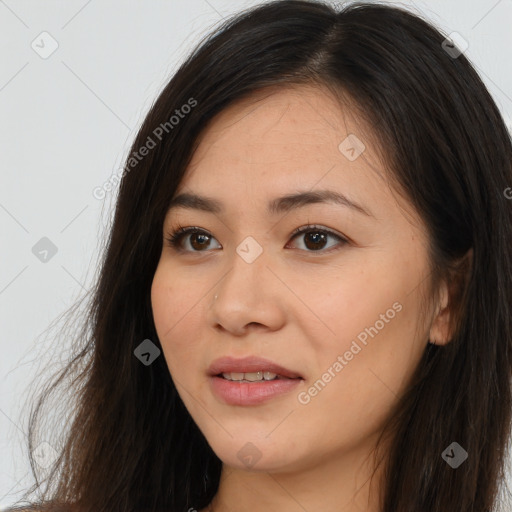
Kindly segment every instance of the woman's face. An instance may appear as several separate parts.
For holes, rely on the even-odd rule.
[[[321,88],[297,87],[260,95],[259,101],[243,101],[224,110],[208,128],[175,196],[184,192],[214,200],[218,208],[212,210],[206,202],[181,201],[167,213],[164,224],[164,245],[151,289],[154,320],[168,368],[184,404],[219,458],[232,468],[271,471],[297,470],[365,451],[380,432],[384,422],[419,361],[429,338],[429,322],[419,322],[429,276],[426,230],[418,217],[385,183],[383,165],[378,160],[375,148],[361,129],[362,123]],[[209,374],[236,369],[222,364],[211,370],[212,363],[220,357],[243,358],[263,358],[301,377],[273,382],[235,382]],[[270,363],[258,362],[243,366],[227,378],[249,380],[273,377]],[[181,235],[175,248],[165,240],[180,226],[200,228],[200,232]],[[297,194],[307,194],[301,199],[282,199]],[[310,225],[306,232],[294,235],[295,230]],[[337,193],[347,200],[331,200]]]

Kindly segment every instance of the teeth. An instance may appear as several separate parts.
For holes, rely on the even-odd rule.
[[[225,379],[235,381],[245,381],[252,382],[266,380],[264,381],[273,380],[277,377],[277,374],[267,371],[257,371],[259,372],[243,373],[232,372],[226,373],[222,373],[222,375]]]
[[[259,371],[261,372],[247,373],[243,374],[243,378],[244,376],[246,381],[247,380],[251,382],[264,380],[263,379],[263,372]]]

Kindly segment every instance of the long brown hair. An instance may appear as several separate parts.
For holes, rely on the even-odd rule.
[[[221,465],[181,401],[162,356],[145,366],[133,353],[145,338],[161,348],[153,321],[149,291],[162,249],[162,226],[168,204],[180,182],[206,124],[231,103],[265,87],[292,84],[321,84],[351,99],[374,130],[393,179],[421,215],[429,231],[433,290],[443,277],[460,284],[452,300],[457,309],[453,340],[445,346],[428,345],[406,393],[400,398],[387,427],[394,435],[385,475],[382,512],[483,512],[494,508],[504,476],[512,409],[510,380],[512,365],[512,204],[505,192],[512,184],[512,141],[498,108],[466,56],[447,52],[444,34],[422,18],[403,9],[381,4],[355,2],[337,9],[323,2],[284,0],[266,4],[236,15],[202,41],[173,76],[146,116],[127,158],[107,247],[75,347],[75,355],[40,397],[30,417],[30,452],[37,444],[41,410],[56,386],[67,382],[72,394],[73,414],[56,464],[29,492],[39,491],[39,505],[74,503],[80,512],[181,511],[206,507],[218,490]],[[441,456],[453,441],[469,453],[466,461],[455,470]],[[456,264],[472,249],[472,262],[458,270]],[[144,146],[151,147],[141,159],[129,160]],[[172,120],[177,108],[184,115]]]

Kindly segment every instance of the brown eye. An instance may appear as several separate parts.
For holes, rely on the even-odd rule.
[[[324,248],[327,240],[327,236],[323,233],[319,232],[309,232],[304,235],[305,244],[308,249],[320,249]]]
[[[328,246],[328,249],[337,245],[344,245],[349,242],[344,238],[328,229],[308,225],[297,230],[293,233],[292,238],[293,239],[297,238],[302,241],[306,251],[309,252],[329,252],[329,250],[321,251],[326,248],[326,245],[330,237],[338,240],[338,244],[335,243]]]
[[[180,251],[197,252],[204,252],[205,249],[208,249],[212,239],[215,240],[210,234],[196,227],[190,227],[186,228],[179,228],[166,239],[175,248]],[[183,241],[188,242],[192,249],[184,248],[183,245]]]
[[[202,233],[193,233],[191,234],[190,235],[190,243],[193,248],[197,250],[200,250],[208,246],[208,245],[210,241],[210,236]]]

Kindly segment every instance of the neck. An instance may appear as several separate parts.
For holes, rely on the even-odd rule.
[[[295,512],[299,510],[321,510],[325,512],[380,512],[379,491],[381,487],[384,464],[379,464],[372,479],[375,461],[372,456],[360,451],[354,451],[347,454],[331,454],[327,460],[323,455],[316,460],[304,461],[294,464],[292,469],[249,471],[242,469],[223,465],[217,494],[207,510],[214,512],[265,512],[272,510],[283,512]]]

